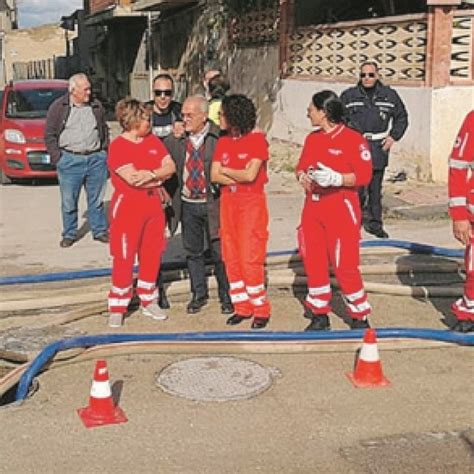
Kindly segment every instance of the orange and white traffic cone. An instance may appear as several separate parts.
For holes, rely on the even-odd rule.
[[[88,428],[105,425],[122,423],[128,421],[122,409],[114,404],[112,397],[107,366],[105,359],[97,361],[94,373],[94,377],[91,388],[89,403],[88,407],[78,409],[77,411],[87,429]]]
[[[378,351],[375,329],[365,329],[363,344],[358,358],[354,372],[346,374],[356,388],[371,388],[387,386],[391,384],[389,380],[384,377]]]

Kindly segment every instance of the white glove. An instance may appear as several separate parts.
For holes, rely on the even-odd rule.
[[[318,162],[318,170],[312,172],[312,176],[313,180],[320,186],[324,188],[332,186],[334,187],[338,187],[342,186],[343,182],[343,178],[342,174],[337,172],[330,168]]]

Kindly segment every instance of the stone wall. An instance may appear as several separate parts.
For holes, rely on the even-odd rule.
[[[6,81],[13,79],[13,63],[26,63],[31,61],[46,60],[54,57],[58,58],[66,56],[66,48],[65,31],[56,24],[51,24],[33,28],[14,30],[8,32],[5,37],[5,59]],[[74,36],[74,32],[69,32],[70,40]]]

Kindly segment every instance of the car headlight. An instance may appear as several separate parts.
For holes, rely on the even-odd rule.
[[[21,131],[14,129],[6,129],[5,132],[5,140],[12,143],[22,144],[26,143],[26,140],[24,135]]]

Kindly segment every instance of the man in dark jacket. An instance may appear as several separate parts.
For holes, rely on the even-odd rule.
[[[208,289],[205,265],[206,242],[211,250],[214,267],[214,272],[218,285],[218,290],[222,313],[230,314],[234,311],[228,294],[229,286],[220,252],[219,223],[219,190],[211,183],[210,172],[213,154],[219,135],[219,129],[208,121],[208,104],[206,99],[200,95],[187,98],[183,105],[182,112],[186,134],[180,137],[170,135],[164,141],[176,165],[177,170],[175,178],[176,191],[173,198],[173,209],[175,213],[175,227],[180,220],[182,227],[182,236],[183,246],[187,254],[187,264],[191,282],[192,298],[187,307],[187,313],[192,314],[199,312],[208,302]]]
[[[166,73],[160,73],[154,78],[153,87],[154,100],[149,103],[153,107],[152,122],[152,130],[153,134],[163,139],[172,134],[179,136],[183,134],[184,130],[181,113],[181,103],[173,100],[174,92],[174,82],[172,76]]]
[[[109,142],[109,133],[102,104],[96,99],[91,100],[91,86],[86,74],[78,73],[69,78],[69,93],[59,98],[51,104],[46,117],[45,143],[52,162],[56,164],[60,188],[63,229],[60,246],[64,248],[72,246],[77,239],[78,217],[78,202],[82,186],[86,188],[88,211],[87,209],[88,220],[94,239],[104,243],[108,243],[108,225],[104,210],[103,197],[108,176],[106,160],[106,152]]]
[[[375,62],[368,61],[362,64],[360,71],[360,80],[357,86],[349,88],[342,93],[341,98],[348,111],[350,124],[359,130],[366,138],[370,145],[373,163],[373,174],[371,182],[367,188],[361,188],[359,194],[363,215],[364,230],[380,238],[388,238],[388,233],[383,229],[382,216],[381,196],[384,171],[388,164],[389,152],[394,143],[400,140],[406,131],[408,124],[408,117],[404,104],[396,91],[385,85],[379,80],[378,67]]]
[[[171,75],[167,73],[160,73],[153,79],[153,91],[154,99],[147,103],[152,109],[152,133],[163,140],[171,134],[178,137],[184,134],[184,127],[181,112],[182,104],[174,100],[174,81]],[[157,280],[157,284],[159,292],[158,304],[163,309],[170,309],[170,304],[166,293],[161,268]],[[167,205],[165,212],[168,224],[172,218],[173,209]],[[166,191],[173,184],[168,181],[164,185]]]

